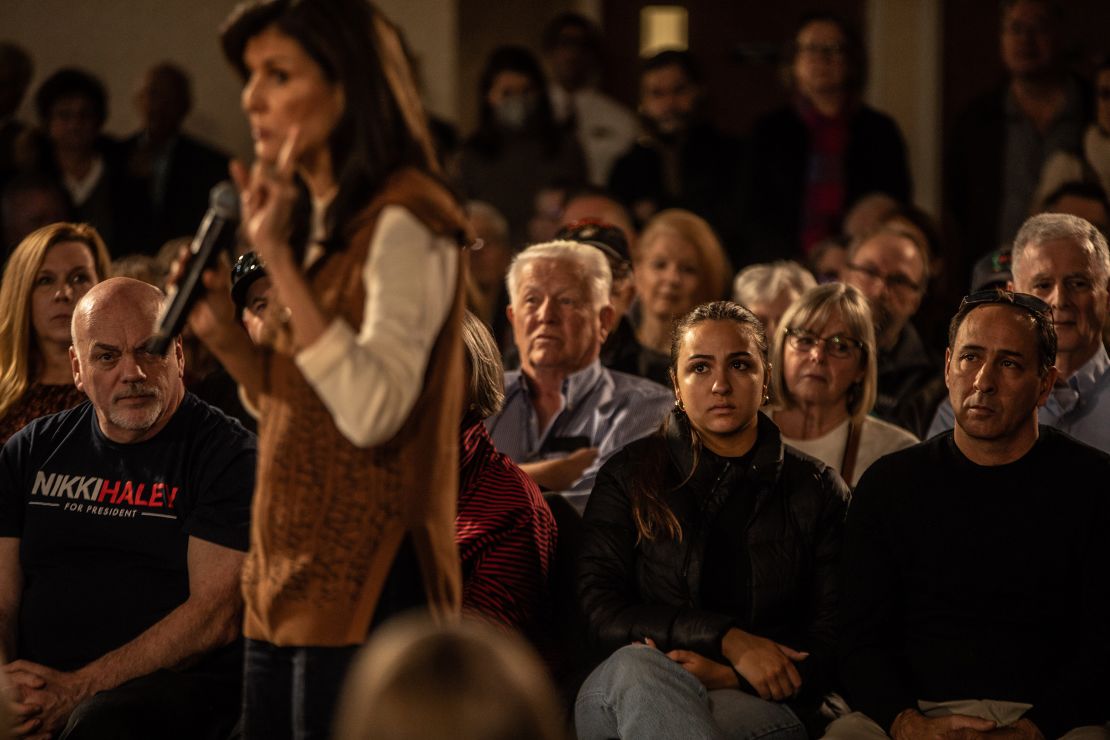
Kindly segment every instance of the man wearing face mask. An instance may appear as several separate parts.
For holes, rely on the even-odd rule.
[[[558,127],[552,114],[545,77],[536,56],[522,46],[503,46],[492,52],[481,77],[481,116],[478,128],[464,143],[454,168],[455,181],[467,199],[488,202],[504,215],[509,224],[511,247],[518,249],[526,243],[528,221],[532,215],[536,193],[546,186],[558,182],[574,185],[584,182],[586,173],[582,152],[572,135]]]
[[[739,141],[720,132],[702,116],[705,93],[701,73],[689,52],[670,50],[661,52],[645,61],[640,74],[640,113],[643,132],[635,145],[617,161],[610,176],[609,189],[624,203],[640,227],[658,211],[668,208],[685,208],[705,218],[720,236],[734,264],[746,264],[739,239],[741,220],[739,204],[743,202],[741,187],[745,158]]]

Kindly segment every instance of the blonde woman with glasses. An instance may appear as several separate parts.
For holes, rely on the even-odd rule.
[[[867,301],[858,289],[837,282],[807,290],[785,313],[774,335],[771,378],[776,403],[771,416],[782,432],[783,442],[819,459],[838,471],[852,488],[869,465],[882,456],[919,442],[912,433],[869,415],[876,397],[877,373],[874,329]]]

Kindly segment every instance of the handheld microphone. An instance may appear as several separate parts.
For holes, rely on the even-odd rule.
[[[183,276],[176,285],[171,287],[158,322],[158,328],[149,345],[151,351],[160,355],[165,354],[175,336],[181,333],[190,311],[203,289],[202,272],[214,263],[219,250],[232,247],[239,218],[239,204],[237,191],[230,182],[224,181],[211,188],[209,208],[190,246],[190,253]]]

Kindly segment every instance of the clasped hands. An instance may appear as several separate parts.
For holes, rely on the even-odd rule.
[[[747,633],[737,628],[731,628],[722,640],[722,653],[730,661],[731,666],[714,661],[693,651],[676,649],[666,653],[667,657],[676,662],[693,675],[708,689],[734,688],[739,685],[737,676],[743,677],[764,700],[783,701],[796,695],[802,686],[802,680],[794,664],[806,659],[809,655],[768,639]],[[657,647],[653,640],[645,638],[644,643],[652,647]]]
[[[914,709],[907,709],[900,713],[892,724],[890,733],[892,740],[1044,740],[1044,736],[1039,729],[1030,719],[1023,718],[1010,725],[1000,727],[993,721],[973,716],[957,714],[937,717],[927,717]]]
[[[79,704],[94,693],[90,680],[80,672],[62,672],[25,660],[18,660],[2,666],[7,688],[6,702],[13,717],[11,732],[13,737],[35,740],[46,740],[63,729],[70,715]]]

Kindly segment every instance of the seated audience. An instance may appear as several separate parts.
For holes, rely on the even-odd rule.
[[[543,489],[562,492],[581,512],[592,488],[597,471],[608,458],[630,442],[651,432],[665,415],[672,398],[665,388],[653,382],[602,367],[599,358],[601,346],[615,322],[615,312],[610,304],[611,274],[607,258],[595,247],[573,242],[553,242],[530,247],[517,255],[510,268],[507,281],[511,301],[509,315],[521,361],[521,370],[505,373],[505,403],[501,411],[485,421],[495,446],[530,474]]]
[[[24,125],[16,116],[33,76],[33,64],[28,52],[18,45],[9,41],[2,41],[0,45],[0,190],[5,185],[7,180],[16,170],[15,152],[16,142],[24,130]]]
[[[468,199],[485,201],[497,208],[509,222],[511,246],[516,250],[525,244],[529,219],[533,213],[535,196],[543,188],[556,181],[585,182],[585,166],[581,152],[573,135],[560,129],[553,119],[546,80],[538,61],[528,49],[517,46],[503,46],[495,50],[487,60],[481,79],[480,123],[477,130],[464,143],[456,163],[458,185]]]
[[[813,275],[795,261],[781,260],[771,263],[751,265],[738,273],[733,282],[733,300],[747,308],[760,320],[768,337],[774,337],[780,319],[794,301],[802,294],[817,284]]]
[[[845,282],[862,291],[870,306],[877,347],[878,379],[874,415],[921,437],[943,395],[943,386],[939,371],[940,363],[926,348],[918,332],[910,321],[919,308],[928,282],[930,259],[926,244],[902,228],[885,227],[851,245],[843,276]]]
[[[136,181],[138,190],[144,198],[132,205],[131,217],[146,219],[142,252],[151,253],[167,240],[196,232],[208,207],[210,191],[215,184],[228,178],[228,155],[184,133],[182,126],[192,106],[191,83],[184,70],[170,62],[162,62],[146,70],[136,100],[142,128],[123,142],[123,154],[130,177]]]
[[[732,273],[728,259],[714,231],[705,220],[688,211],[670,209],[657,214],[646,225],[640,237],[635,259],[634,272],[638,302],[635,320],[637,338],[642,345],[668,359],[673,329],[676,321],[698,305],[726,297]]]
[[[877,367],[874,331],[867,301],[857,289],[837,282],[807,291],[787,310],[773,338],[771,379],[775,406],[772,417],[781,431],[783,443],[809,454],[836,470],[849,485],[854,487],[865,470],[879,457],[917,443],[919,439],[908,431],[869,415],[876,395]]]
[[[41,130],[26,143],[23,167],[51,176],[68,191],[74,210],[75,220],[88,223],[98,230],[113,256],[142,250],[141,237],[142,219],[136,219],[131,211],[138,195],[135,183],[127,177],[118,142],[101,133],[107,117],[107,96],[103,83],[87,72],[76,68],[64,68],[54,73],[41,84],[34,95]]]
[[[562,211],[561,224],[570,224],[585,219],[596,219],[618,227],[622,231],[632,254],[636,251],[638,239],[632,218],[626,208],[607,191],[600,188],[583,187],[569,194]]]
[[[537,654],[519,638],[471,621],[442,627],[423,620],[401,618],[382,627],[355,659],[343,688],[335,735],[336,740],[430,740],[447,737],[456,740],[565,740],[556,692]]]
[[[700,69],[689,52],[668,49],[642,62],[639,84],[639,108],[643,132],[635,145],[615,163],[607,187],[633,215],[637,226],[642,226],[661,210],[673,208],[687,209],[707,220],[721,237],[731,259],[739,265],[744,257],[741,240],[742,219],[739,206],[744,200],[742,193],[745,157],[741,143],[712,124],[705,116],[706,93]]]
[[[0,445],[35,418],[71,408],[85,401],[85,395],[75,387],[69,349],[71,342],[70,323],[74,308],[91,287],[109,275],[109,258],[104,243],[94,228],[84,224],[57,223],[37,230],[23,240],[11,256],[0,283]]]
[[[1011,257],[1012,289],[1037,296],[1048,303],[1057,339],[1056,368],[1058,372],[1055,385],[1045,399],[1038,416],[1040,423],[1060,430],[1093,447],[1110,453],[1110,358],[1101,338],[1110,315],[1110,251],[1102,233],[1081,218],[1064,214],[1041,214],[1028,220],[1016,236]],[[938,408],[929,430],[929,436],[951,429],[957,417],[947,399]]]
[[[550,21],[543,33],[543,51],[552,79],[549,94],[555,119],[559,125],[573,131],[585,157],[590,183],[600,187],[606,185],[614,161],[632,146],[639,132],[639,126],[635,115],[623,105],[597,89],[603,45],[600,31],[591,20],[578,12],[563,12]]]
[[[866,53],[856,32],[837,16],[819,12],[802,18],[789,49],[790,66],[785,75],[794,98],[791,103],[762,117],[754,126],[752,145],[752,216],[761,245],[777,245],[774,254],[759,255],[761,259],[807,256],[822,240],[839,234],[845,214],[860,199],[879,191],[898,202],[907,202],[912,191],[905,144],[894,120],[861,102],[866,78]]]
[[[847,253],[846,242],[841,238],[830,238],[816,245],[805,263],[819,284],[841,281],[847,260]]]
[[[1062,184],[1046,196],[1042,204],[1040,212],[1064,213],[1084,218],[1106,234],[1110,231],[1110,202],[1101,186],[1093,182],[1071,181]]]
[[[1000,4],[999,47],[1007,79],[974,100],[958,116],[950,134],[945,137],[944,197],[962,248],[962,263],[949,265],[953,275],[968,275],[975,260],[992,249],[1009,244],[1036,205],[1035,194],[1046,159],[1057,151],[1078,151],[1089,115],[1089,98],[1081,81],[1069,73],[1065,54],[1063,4],[1057,0],[1003,0]]]
[[[677,326],[671,365],[675,406],[661,431],[627,446],[603,467],[586,511],[578,580],[579,602],[593,639],[612,654],[588,678],[578,694],[575,713],[578,738],[744,738],[768,736],[803,739],[830,684],[835,643],[834,622],[842,526],[849,491],[831,469],[782,445],[777,426],[758,411],[766,396],[768,380],[767,346],[761,325],[749,311],[730,302],[715,302],[697,307]]]
[[[480,248],[471,248],[467,250],[469,269],[467,273],[467,303],[470,310],[489,326],[502,352],[512,345],[512,335],[506,313],[508,299],[505,278],[514,253],[511,246],[508,222],[492,205],[481,201],[471,201],[466,204],[467,217],[476,236],[482,242]]]
[[[184,391],[183,356],[179,340],[162,356],[149,349],[164,296],[157,288],[126,278],[112,278],[92,288],[73,310],[73,371],[77,387],[88,395],[89,403],[37,420],[9,440],[0,453],[0,642],[12,661],[1,669],[22,690],[15,710],[24,733],[63,738],[173,738],[226,737],[237,720],[242,677],[240,569],[245,555],[255,464],[255,438],[223,414]]]
[[[636,292],[629,246],[622,230],[603,221],[587,219],[565,225],[557,235],[558,239],[580,242],[598,248],[608,260],[612,277],[610,304],[614,310],[616,324],[603,343],[600,357],[602,365],[610,369],[650,379],[665,385],[669,384],[668,364],[659,354],[644,347],[638,341],[629,314]]]
[[[1105,58],[1094,71],[1094,119],[1084,130],[1079,151],[1056,150],[1046,159],[1035,199],[1035,203],[1059,187],[1069,182],[1083,181],[1098,185],[1104,193],[1110,192],[1110,58]]]
[[[456,537],[463,574],[463,612],[518,630],[535,642],[544,641],[548,627],[545,611],[551,608],[546,597],[549,565],[554,555],[557,535],[555,519],[534,481],[494,446],[482,421],[499,411],[504,400],[503,373],[499,353],[486,326],[469,311],[463,317],[462,333],[467,365],[465,412],[461,422]]]
[[[854,712],[830,724],[827,738],[1001,737],[1030,739],[1070,737],[1072,729],[1102,724],[1110,718],[1108,668],[1110,653],[1105,621],[1110,605],[1110,503],[1100,482],[1110,479],[1110,456],[1038,422],[1037,406],[1049,396],[1055,380],[1056,337],[1049,306],[1031,295],[992,291],[968,295],[952,322],[945,374],[952,406],[957,409],[955,429],[875,462],[860,481],[848,513],[840,607],[841,687]],[[1083,737],[1106,738],[1106,728],[1088,727]]]
[[[0,220],[3,226],[3,258],[5,263],[17,245],[31,232],[53,223],[71,221],[73,217],[69,194],[55,179],[41,173],[29,172],[15,175],[7,183],[0,195]]]

